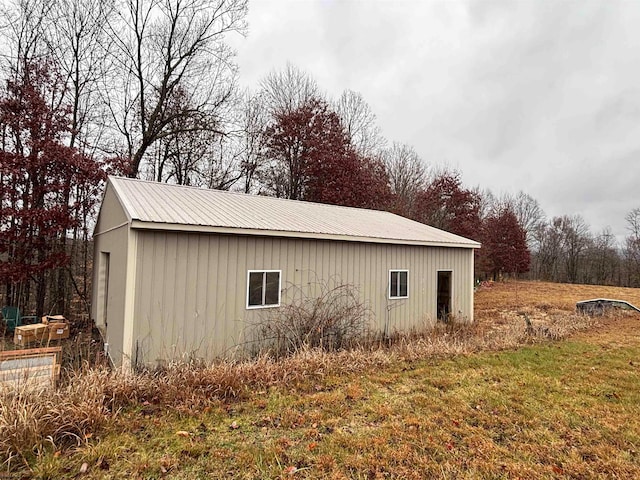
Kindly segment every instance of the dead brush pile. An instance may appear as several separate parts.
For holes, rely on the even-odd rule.
[[[130,374],[99,368],[69,372],[62,386],[53,392],[0,392],[0,451],[9,467],[18,460],[25,462],[45,449],[59,450],[80,444],[116,419],[122,409],[153,406],[185,412],[198,412],[210,405],[247,397],[254,392],[276,387],[295,388],[302,391],[314,388],[323,378],[365,371],[402,361],[413,361],[432,356],[447,356],[487,350],[500,350],[542,340],[561,339],[576,331],[593,326],[593,318],[570,314],[532,309],[526,311],[506,312],[492,322],[479,321],[471,325],[457,324],[439,324],[432,329],[364,343],[351,349],[332,352],[302,348],[291,356],[277,359],[264,355],[250,361],[220,361],[210,365],[183,363],[171,364],[164,369]]]

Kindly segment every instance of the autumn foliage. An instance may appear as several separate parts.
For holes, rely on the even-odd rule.
[[[434,177],[423,191],[418,193],[414,208],[413,218],[418,221],[459,235],[479,241],[482,221],[480,215],[480,199],[476,193],[463,187],[459,172],[445,170]]]
[[[383,208],[389,196],[388,179],[383,165],[377,160],[362,157],[356,153],[337,114],[331,110],[326,102],[318,99],[311,99],[293,111],[283,111],[276,114],[274,123],[267,129],[268,145],[268,156],[271,163],[266,176],[266,182],[272,194],[276,196],[294,199],[349,206],[376,208]]]
[[[495,279],[505,274],[516,274],[528,272],[530,265],[530,253],[527,245],[525,232],[511,208],[502,208],[488,215],[484,222],[483,235],[483,251],[480,255],[479,268],[480,272]]]
[[[42,312],[45,292],[44,272],[67,264],[69,258],[64,248],[66,232],[79,224],[82,215],[88,211],[88,203],[95,200],[95,192],[104,176],[99,164],[91,158],[65,145],[65,138],[70,133],[69,110],[63,105],[53,107],[53,102],[59,98],[59,80],[54,69],[47,63],[32,63],[15,79],[8,82],[6,91],[0,99],[0,127],[3,133],[0,155],[0,281],[6,285],[10,301],[14,285],[35,278],[38,314]]]

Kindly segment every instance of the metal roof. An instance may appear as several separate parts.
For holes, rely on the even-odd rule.
[[[132,228],[212,232],[327,239],[366,242],[478,248],[480,243],[450,233],[388,212],[323,204],[232,192],[181,186],[112,176],[108,178],[128,218]]]

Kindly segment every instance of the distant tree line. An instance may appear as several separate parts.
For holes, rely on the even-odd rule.
[[[594,234],[581,216],[546,217],[537,201],[525,193],[496,196],[490,191],[463,186],[460,171],[425,162],[412,146],[386,140],[370,107],[359,93],[347,90],[337,99],[329,98],[310,75],[290,64],[265,76],[255,91],[239,89],[234,54],[227,42],[230,35],[245,34],[248,0],[10,0],[2,5],[0,67],[3,80],[0,93],[0,302],[46,313],[87,314],[91,280],[91,233],[106,174],[117,174],[157,181],[309,201],[387,210],[483,243],[476,255],[477,278],[524,277],[554,281],[611,284],[640,287],[640,207],[627,215],[629,235],[620,246],[609,230]]]

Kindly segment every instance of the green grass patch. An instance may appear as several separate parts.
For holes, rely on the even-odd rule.
[[[640,478],[640,342],[628,342],[624,345],[592,343],[574,340],[526,347],[511,351],[491,352],[409,362],[396,362],[368,373],[326,377],[298,391],[295,384],[252,393],[246,400],[219,404],[197,412],[141,406],[124,411],[109,428],[77,448],[63,452],[47,451],[33,458],[27,475],[37,478],[76,478],[86,462],[83,478],[94,479],[294,478]]]

